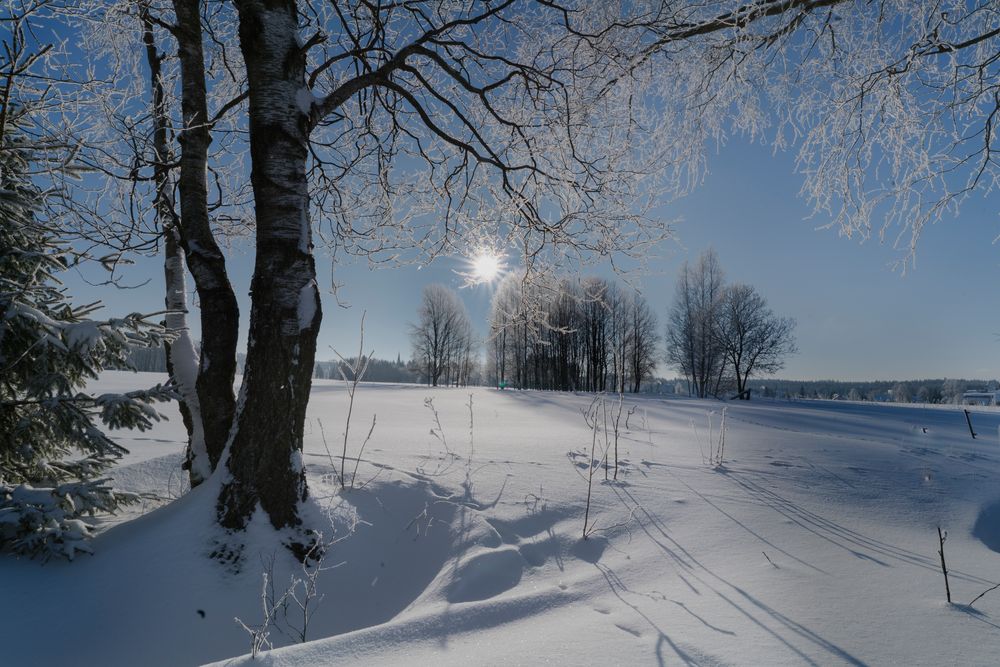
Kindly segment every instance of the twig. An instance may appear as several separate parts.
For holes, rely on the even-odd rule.
[[[592,534],[596,532],[607,533],[619,528],[630,526],[634,520],[637,509],[642,509],[637,506],[630,508],[629,515],[623,520],[614,524],[599,528],[595,526],[590,529],[589,534]]]
[[[424,405],[432,412],[437,429],[431,429],[430,434],[437,438],[441,442],[444,447],[446,452],[449,456],[453,456],[451,451],[447,443],[445,435],[439,418],[439,414],[433,403],[433,398],[428,397],[424,399]]]
[[[937,528],[939,539],[939,552],[941,567],[943,573],[946,590],[947,603],[952,603],[948,577],[948,573],[945,560],[944,549],[944,544],[947,538],[947,530],[943,534],[939,525]]]
[[[351,420],[356,389],[366,373],[370,362],[374,354],[374,348],[366,358],[363,353],[365,328],[364,324],[367,311],[363,311],[361,319],[360,332],[359,353],[353,363],[349,362],[334,348],[334,352],[342,362],[337,367],[342,379],[345,383],[349,396],[349,402],[345,425],[341,459],[341,470],[339,478],[342,490],[348,487],[346,480],[346,458]],[[350,482],[350,489],[354,488],[358,466],[365,446],[371,438],[376,422],[376,416],[373,415],[372,425],[359,451]],[[351,380],[348,380],[345,367],[351,372]]]
[[[336,478],[343,479],[342,475],[338,474],[334,458],[329,448],[327,440],[325,436],[325,431],[321,420],[317,419],[317,420],[321,434],[321,439],[323,443],[332,469]]]
[[[471,464],[474,454],[474,426],[473,403],[473,396],[470,392],[468,405],[469,413],[469,443],[470,447],[469,454],[469,464]]]
[[[969,411],[970,410],[964,409],[964,413],[967,420],[968,428],[969,428],[972,439],[976,439],[976,434],[973,428]]]
[[[589,534],[588,529],[590,505],[591,501],[594,466],[594,456],[596,447],[597,433],[597,425],[596,412],[595,410],[592,428],[592,445],[589,464],[587,497],[583,530],[583,540],[588,539]]]
[[[373,433],[376,423],[377,414],[373,414],[372,424],[368,433],[359,450],[354,468],[352,474],[350,486],[351,490],[355,488],[355,482],[358,468],[363,452]]]
[[[993,591],[1000,587],[1000,583],[999,583],[981,593],[968,604],[969,607],[972,607],[974,603],[984,596],[988,593]]]
[[[716,462],[717,467],[722,465],[724,460],[724,453],[725,441],[726,427],[727,407],[722,407],[722,415],[720,429],[720,440],[718,454],[718,458]]]
[[[601,402],[603,421],[604,453],[604,471],[605,481],[609,481],[609,467],[608,460],[610,449],[610,443],[608,429],[608,417],[606,400],[602,397]]]

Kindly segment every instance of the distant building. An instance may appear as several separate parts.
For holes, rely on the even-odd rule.
[[[962,405],[968,405],[991,406],[1000,405],[1000,391],[974,390],[970,390],[963,393],[961,401]]]

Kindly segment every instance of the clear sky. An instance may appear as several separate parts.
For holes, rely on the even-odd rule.
[[[802,177],[794,174],[791,154],[772,155],[769,148],[736,140],[710,157],[710,173],[700,190],[662,212],[667,218],[679,218],[676,242],[663,245],[636,281],[662,321],[673,297],[674,280],[681,264],[711,246],[716,249],[729,280],[752,284],[764,295],[778,314],[796,318],[798,350],[778,376],[793,379],[913,379],[937,377],[1000,378],[1000,246],[993,242],[1000,232],[1000,194],[978,195],[966,204],[959,217],[925,229],[919,245],[916,266],[902,276],[891,268],[902,252],[873,239],[863,244],[839,236],[836,230],[817,230],[827,220],[809,217],[810,209],[798,195]],[[342,308],[327,288],[317,359],[334,358],[333,347],[346,356],[356,353],[361,312],[366,309],[366,348],[382,358],[409,357],[408,323],[413,321],[422,286],[436,281],[459,288],[461,258],[444,258],[429,266],[370,269],[363,263],[344,261],[335,266],[320,248],[317,261],[321,287],[340,282]],[[150,277],[148,286],[130,291],[89,288],[78,275],[67,276],[68,287],[82,298],[102,298],[109,313],[160,309],[163,297],[162,264],[157,260],[140,260],[126,275],[135,283]],[[229,269],[241,302],[243,346],[249,315],[248,289],[253,258],[248,245],[229,249]],[[485,333],[490,294],[486,287],[459,290],[476,325]],[[607,266],[584,268],[585,273],[609,274]],[[673,371],[661,367],[660,373],[673,377]]]

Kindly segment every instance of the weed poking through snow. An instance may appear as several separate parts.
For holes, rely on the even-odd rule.
[[[334,352],[341,361],[337,368],[345,384],[349,398],[344,431],[339,473],[326,441],[325,434],[323,434],[323,442],[332,466],[339,480],[341,489],[354,488],[359,464],[365,448],[372,436],[376,423],[377,415],[373,414],[371,425],[355,459],[355,463],[349,483],[346,476],[347,452],[351,421],[357,388],[367,371],[369,363],[374,353],[374,348],[367,357],[363,354],[365,329],[364,324],[366,311],[361,316],[359,353],[353,361],[346,360],[335,348]]]
[[[262,559],[262,581],[260,598],[262,618],[259,624],[249,625],[237,616],[234,620],[250,637],[251,656],[255,659],[261,651],[273,649],[272,632],[276,631],[291,640],[300,643],[306,642],[311,619],[325,596],[319,589],[319,578],[322,572],[332,569],[341,565],[325,566],[324,562],[332,546],[342,538],[324,543],[322,533],[316,533],[313,542],[302,563],[302,575],[291,574],[288,587],[279,593],[275,583],[275,555]]]

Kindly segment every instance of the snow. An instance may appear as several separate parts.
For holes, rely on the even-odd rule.
[[[189,332],[186,327],[181,330],[171,346],[171,359],[178,388],[193,418],[193,431],[191,439],[191,465],[194,473],[201,479],[206,479],[211,473],[211,467],[208,455],[201,418],[200,402],[197,391],[198,364],[202,363],[202,369],[207,370],[210,362],[207,354],[201,360]]]
[[[102,323],[89,320],[63,325],[64,336],[70,348],[77,350],[82,354],[86,354],[95,347],[102,344],[106,331],[102,331]]]
[[[311,228],[308,209],[304,207],[300,212],[299,230],[298,239],[299,248],[300,252],[308,254],[312,248],[311,237]]]
[[[296,450],[292,452],[291,457],[291,461],[290,465],[293,472],[297,474],[302,472],[304,468],[304,463],[302,453]]]
[[[319,297],[317,285],[314,278],[305,284],[300,290],[298,297],[298,309],[297,314],[298,318],[299,330],[301,331],[306,329],[313,325],[316,313],[316,308]]]
[[[243,540],[241,568],[206,558],[238,546],[211,521],[218,477],[174,501],[183,490],[183,429],[175,412],[149,432],[124,434],[131,453],[113,475],[123,489],[144,494],[144,503],[93,540],[94,554],[69,563],[0,559],[0,589],[9,611],[0,628],[4,664],[193,665],[215,661],[227,665],[414,664],[673,664],[724,665],[994,664],[1000,648],[1000,590],[986,595],[971,608],[966,603],[997,582],[1000,559],[1000,444],[995,440],[1000,412],[976,409],[970,414],[980,438],[971,440],[962,410],[816,402],[728,402],[625,396],[624,408],[639,405],[620,437],[621,467],[617,482],[595,473],[591,514],[598,531],[581,540],[591,433],[582,416],[590,395],[362,384],[356,397],[348,456],[355,455],[374,413],[379,416],[359,469],[357,489],[339,492],[334,475],[347,400],[341,382],[315,380],[306,429],[304,461],[312,494],[303,516],[333,541],[317,579],[322,594],[303,644],[272,630],[276,648],[250,660],[250,638],[233,617],[251,626],[261,621],[261,573],[273,556],[273,581],[280,590],[304,572],[279,544],[263,516],[256,516]],[[710,416],[717,439],[722,407],[727,407],[726,460],[720,469],[706,465]],[[154,385],[153,377],[106,372],[96,389],[113,391]],[[937,525],[948,531],[945,547],[955,605],[946,604],[938,557]],[[423,399],[432,397],[451,455],[429,430],[438,428]],[[473,399],[475,450],[469,444],[469,393]],[[324,448],[321,425],[335,457]]]
[[[308,116],[311,115],[313,105],[317,100],[312,91],[307,87],[302,87],[297,90],[296,95],[296,103],[300,112],[304,115]]]

